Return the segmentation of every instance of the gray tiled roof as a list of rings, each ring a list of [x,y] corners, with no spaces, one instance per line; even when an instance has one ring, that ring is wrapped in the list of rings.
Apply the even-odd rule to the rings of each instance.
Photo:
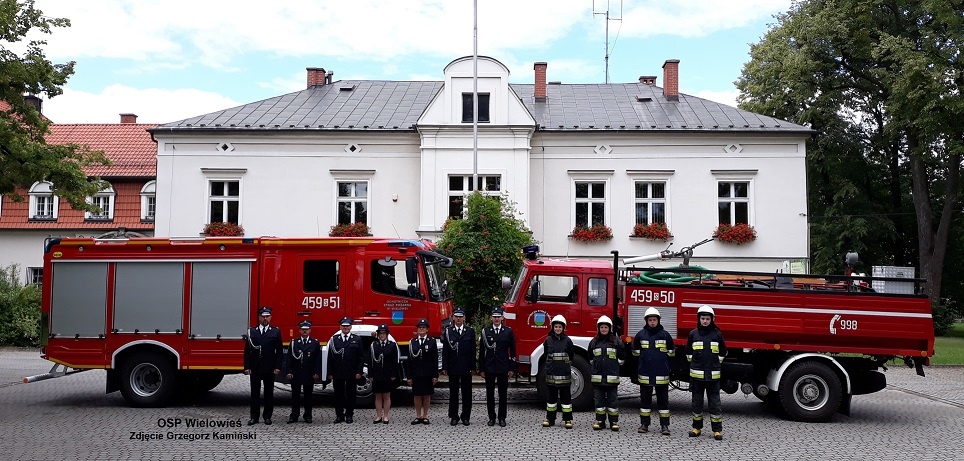
[[[667,101],[662,94],[662,88],[635,83],[622,84],[551,84],[547,86],[547,99],[536,102],[533,96],[534,84],[509,84],[529,111],[542,131],[630,130],[651,131],[696,131],[812,132],[809,128],[682,93],[677,101]],[[345,80],[162,125],[151,132],[223,129],[266,130],[413,130],[419,118],[433,98],[443,87],[442,81],[405,81]]]

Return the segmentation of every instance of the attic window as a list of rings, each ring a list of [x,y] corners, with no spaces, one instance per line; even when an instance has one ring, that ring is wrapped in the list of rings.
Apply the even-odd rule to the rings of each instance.
[[[222,142],[217,145],[217,150],[221,152],[230,152],[234,150],[233,144],[225,142]]]
[[[490,121],[489,112],[489,107],[490,95],[487,93],[478,93],[478,122],[482,123],[486,123]],[[462,123],[473,123],[473,93],[462,93]]]
[[[349,153],[358,153],[361,151],[361,147],[358,145],[353,143],[348,145],[347,145],[344,150]]]
[[[637,95],[636,98],[637,102],[648,102],[653,100],[651,99],[653,98],[640,95]]]
[[[343,86],[338,89],[343,92],[348,92],[352,91],[355,87],[355,85],[350,85],[352,86]]]

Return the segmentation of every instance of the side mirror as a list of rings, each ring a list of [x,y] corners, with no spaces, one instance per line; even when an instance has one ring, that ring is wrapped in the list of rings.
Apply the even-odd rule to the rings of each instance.
[[[529,293],[526,300],[533,304],[537,303],[540,297],[540,282],[536,280],[531,282]]]
[[[511,288],[512,286],[512,279],[506,276],[501,277],[501,284],[502,288],[507,290]]]
[[[408,284],[414,284],[418,282],[418,260],[414,257],[410,257],[406,259],[406,276]]]

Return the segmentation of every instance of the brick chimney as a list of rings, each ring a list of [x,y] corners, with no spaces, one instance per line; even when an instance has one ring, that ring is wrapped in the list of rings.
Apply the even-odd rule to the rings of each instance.
[[[326,84],[326,73],[325,69],[321,68],[313,67],[306,68],[307,72],[307,88],[311,88],[315,86],[321,86]]]
[[[137,115],[132,113],[120,113],[120,124],[137,124]]]
[[[639,82],[640,84],[644,84],[650,86],[656,86],[656,84],[657,76],[640,76],[639,78]]]
[[[37,96],[27,94],[29,95],[23,95],[23,101],[27,104],[32,106],[36,109],[38,113],[42,114],[42,100]]]
[[[663,66],[664,74],[664,81],[663,92],[666,99],[670,101],[679,101],[679,59],[670,59],[665,61]]]
[[[547,62],[536,62],[534,65],[535,74],[534,97],[537,100],[544,101],[547,96],[547,85],[546,80]]]

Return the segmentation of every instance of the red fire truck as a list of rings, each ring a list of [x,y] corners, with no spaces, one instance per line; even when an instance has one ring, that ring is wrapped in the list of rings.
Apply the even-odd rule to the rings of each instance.
[[[837,411],[848,415],[852,396],[883,390],[887,380],[880,371],[890,359],[901,358],[923,376],[922,367],[934,353],[934,336],[929,299],[921,293],[922,279],[790,275],[786,274],[714,271],[689,266],[692,246],[677,252],[664,251],[658,254],[626,260],[624,264],[683,256],[684,265],[667,269],[620,267],[617,251],[611,261],[537,258],[531,248],[515,281],[503,280],[510,290],[504,305],[506,322],[516,331],[519,371],[543,386],[545,360],[542,347],[552,316],[562,313],[568,321],[567,333],[579,350],[572,364],[574,406],[588,410],[592,400],[589,382],[588,342],[596,333],[596,320],[602,315],[611,316],[616,330],[627,344],[645,324],[644,313],[650,306],[660,310],[662,326],[674,337],[677,347],[685,346],[688,333],[697,326],[697,308],[707,304],[714,309],[729,350],[722,369],[723,389],[731,394],[739,390],[782,408],[795,420],[812,422],[827,421]],[[673,386],[686,387],[689,376],[684,354],[678,353],[673,364]],[[630,353],[621,375],[636,377],[636,364]],[[907,294],[886,293],[871,288],[888,284]]]
[[[405,345],[419,318],[427,318],[437,338],[452,309],[452,296],[443,273],[452,260],[436,252],[429,241],[365,238],[325,238],[306,239],[237,237],[181,239],[143,238],[119,239],[57,238],[46,241],[42,293],[43,357],[55,363],[50,373],[25,379],[30,382],[88,369],[107,369],[107,392],[120,391],[131,406],[163,406],[177,389],[206,391],[214,388],[226,373],[242,372],[244,339],[249,326],[255,324],[259,306],[273,307],[273,324],[280,327],[285,343],[298,335],[298,322],[307,319],[313,323],[312,333],[325,344],[344,316],[354,319],[353,331],[369,342],[378,324],[386,323]],[[367,383],[359,387],[361,397],[371,392]]]

